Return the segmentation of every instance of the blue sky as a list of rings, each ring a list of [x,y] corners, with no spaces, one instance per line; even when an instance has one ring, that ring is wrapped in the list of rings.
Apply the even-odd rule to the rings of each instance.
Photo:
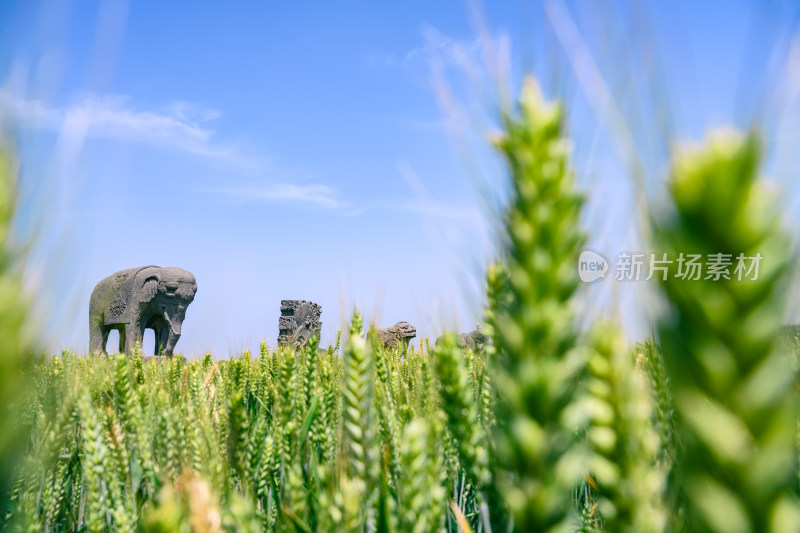
[[[538,76],[546,93],[567,101],[579,181],[591,193],[586,222],[597,248],[606,251],[637,248],[629,152],[641,158],[651,198],[658,200],[663,181],[665,140],[698,139],[712,125],[764,123],[768,148],[780,147],[797,116],[790,47],[798,15],[790,3],[720,2],[656,4],[488,2],[482,5],[458,2],[232,2],[227,4],[57,0],[0,3],[0,119],[18,154],[22,190],[21,235],[36,235],[28,272],[46,347],[85,350],[88,345],[88,299],[95,282],[119,269],[148,264],[183,267],[196,274],[199,290],[189,309],[178,349],[192,355],[209,350],[219,355],[276,341],[280,299],[309,299],[323,305],[323,341],[332,342],[343,319],[356,305],[383,327],[404,319],[416,325],[420,336],[437,336],[445,326],[472,330],[480,315],[483,267],[496,250],[490,209],[502,203],[506,175],[484,140],[496,126],[496,109],[529,72]],[[613,306],[641,304],[641,287],[621,288],[594,285],[587,301]],[[613,126],[621,116],[630,135]],[[781,182],[784,166],[769,167]]]

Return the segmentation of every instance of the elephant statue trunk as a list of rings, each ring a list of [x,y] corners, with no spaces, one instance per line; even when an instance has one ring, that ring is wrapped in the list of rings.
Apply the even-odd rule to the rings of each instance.
[[[141,344],[145,328],[153,329],[156,337],[155,354],[172,355],[180,335],[186,309],[193,300],[197,290],[197,284],[194,276],[186,270],[172,267],[166,268],[149,266],[120,271],[99,282],[93,291],[90,301],[90,352],[94,354],[105,353],[108,335],[112,329],[120,330],[120,352],[132,353],[137,343]]]
[[[178,324],[177,328],[174,326],[167,313],[166,307],[162,307],[163,315],[164,318],[169,327],[170,333],[175,336],[179,337],[181,334],[181,328]]]

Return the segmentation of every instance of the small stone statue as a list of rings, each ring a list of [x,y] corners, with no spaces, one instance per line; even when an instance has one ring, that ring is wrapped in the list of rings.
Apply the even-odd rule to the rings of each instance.
[[[384,346],[389,347],[393,347],[398,345],[401,343],[407,347],[410,340],[416,336],[416,328],[407,322],[402,321],[388,328],[377,329],[379,339]]]
[[[306,344],[313,335],[319,338],[321,330],[320,318],[322,311],[318,304],[303,300],[281,300],[281,315],[279,319],[279,329],[278,344],[297,348]]]
[[[93,290],[90,300],[89,318],[90,330],[90,353],[97,355],[105,353],[109,334],[112,329],[120,330],[119,351],[133,354],[137,341],[140,347],[145,329],[153,329],[155,333],[155,353],[171,356],[181,333],[181,328],[188,305],[193,301],[197,288],[195,277],[183,268],[147,266],[119,271],[100,281]]]
[[[479,324],[475,330],[465,333],[460,334],[458,337],[458,346],[467,348],[472,351],[475,351],[481,348],[490,341],[485,334],[482,333]],[[437,339],[435,344],[438,346],[444,337],[440,335]]]

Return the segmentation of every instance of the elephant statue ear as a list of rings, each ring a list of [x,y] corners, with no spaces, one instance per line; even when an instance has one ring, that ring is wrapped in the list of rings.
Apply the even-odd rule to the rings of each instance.
[[[142,290],[143,292],[142,301],[148,301],[152,300],[155,296],[157,291],[158,285],[158,277],[152,276],[146,279],[143,285]]]

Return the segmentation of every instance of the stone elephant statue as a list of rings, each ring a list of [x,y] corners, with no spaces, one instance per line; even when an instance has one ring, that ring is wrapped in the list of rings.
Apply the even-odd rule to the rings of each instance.
[[[113,328],[120,331],[119,352],[133,353],[137,340],[141,344],[145,328],[153,329],[155,333],[156,354],[171,355],[180,336],[186,309],[196,296],[197,284],[194,275],[184,269],[172,267],[146,266],[119,271],[100,281],[92,292],[89,309],[90,333],[90,352],[95,355],[105,353],[109,333]]]

